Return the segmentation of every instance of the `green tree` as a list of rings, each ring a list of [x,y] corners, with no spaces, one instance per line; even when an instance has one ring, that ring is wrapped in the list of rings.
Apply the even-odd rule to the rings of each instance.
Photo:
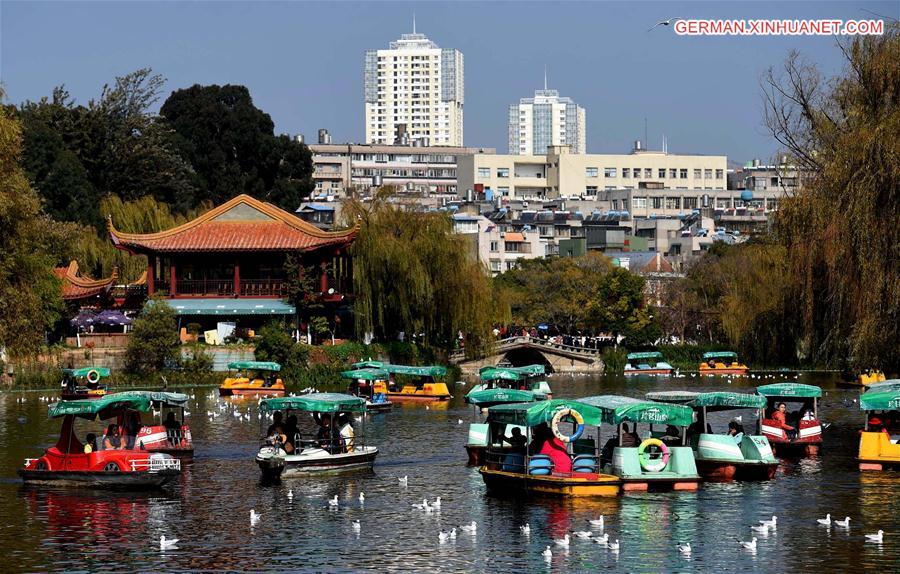
[[[177,133],[179,149],[194,169],[198,198],[218,204],[240,193],[246,193],[293,211],[312,190],[312,154],[306,146],[286,136],[275,136],[273,119],[254,105],[248,89],[243,86],[194,85],[190,88],[174,91],[162,106],[160,113]]]
[[[610,332],[617,336],[624,336],[626,345],[637,346],[651,344],[660,337],[659,320],[652,308],[645,303],[645,289],[646,281],[640,276],[620,267],[614,267],[601,279],[597,292],[588,305],[588,310],[597,329]]]
[[[295,343],[282,324],[276,321],[272,321],[264,326],[260,331],[254,354],[257,361],[270,361],[279,363],[282,368],[282,377],[286,383],[294,383],[300,379],[302,372],[306,367],[309,350],[305,344]]]
[[[126,351],[126,370],[132,373],[144,375],[173,368],[180,363],[180,344],[175,310],[162,300],[156,299],[148,303],[133,323],[133,330]]]
[[[847,62],[844,74],[829,80],[796,53],[789,56],[780,72],[771,69],[761,82],[765,96],[766,124],[794,161],[808,175],[801,191],[781,202],[776,223],[777,239],[787,247],[787,259],[802,326],[800,350],[807,350],[814,362],[837,364],[848,358],[858,367],[896,368],[900,361],[900,261],[900,225],[900,103],[900,23],[886,22],[883,36],[856,36],[850,43],[839,43]]]
[[[43,342],[45,332],[60,319],[63,306],[61,295],[61,283],[52,272],[61,254],[57,251],[67,243],[72,227],[55,225],[42,211],[39,198],[30,185],[20,163],[21,151],[21,128],[9,108],[0,108],[0,228],[3,232],[0,236],[0,348],[5,348],[11,357],[19,357],[36,352]]]

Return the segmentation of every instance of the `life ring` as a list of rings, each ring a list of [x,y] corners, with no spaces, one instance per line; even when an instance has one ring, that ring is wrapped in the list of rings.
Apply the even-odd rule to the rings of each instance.
[[[648,438],[641,443],[638,448],[638,455],[640,466],[648,472],[658,472],[663,470],[666,466],[668,462],[670,453],[668,447],[660,440],[656,438]],[[651,459],[649,454],[645,450],[650,446],[656,446],[662,451],[662,457],[658,459]]]
[[[89,383],[94,384],[98,383],[101,378],[99,371],[95,369],[93,369],[87,372],[86,378]]]
[[[584,420],[578,411],[570,408],[565,408],[556,412],[551,422],[551,428],[554,436],[563,442],[568,443],[573,442],[579,438],[584,432]],[[575,432],[570,436],[565,435],[560,431],[558,425],[565,416],[569,416],[575,421],[576,425]]]

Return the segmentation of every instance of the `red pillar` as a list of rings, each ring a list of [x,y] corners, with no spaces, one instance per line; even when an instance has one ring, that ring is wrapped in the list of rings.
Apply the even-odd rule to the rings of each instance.
[[[240,269],[239,262],[236,261],[234,267],[234,297],[241,297]]]
[[[174,298],[177,294],[176,283],[176,265],[174,259],[170,259],[170,285],[169,296]]]
[[[320,279],[320,290],[323,294],[327,293],[328,287],[328,282],[326,262],[322,262],[320,265],[321,270]]]
[[[147,289],[148,296],[152,296],[154,292],[155,266],[155,256],[148,256],[148,262],[146,279]]]

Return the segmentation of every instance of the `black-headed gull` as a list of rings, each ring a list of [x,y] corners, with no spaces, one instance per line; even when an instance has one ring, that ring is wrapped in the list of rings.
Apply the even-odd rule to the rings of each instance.
[[[174,546],[178,543],[179,539],[167,539],[164,535],[160,535],[159,546],[160,550],[164,550],[176,548]]]
[[[849,516],[842,520],[838,519],[834,520],[834,524],[839,527],[845,528],[849,528],[850,524],[850,518]]]
[[[470,524],[466,525],[461,525],[460,528],[462,531],[467,532],[473,534],[475,534],[477,530],[477,525],[476,521],[472,520]]]
[[[678,551],[682,554],[685,555],[690,555],[692,551],[692,549],[690,543],[685,543],[687,544],[681,544],[677,546]]]
[[[831,518],[830,513],[827,513],[825,518],[823,518],[817,519],[817,523],[821,525],[830,526],[832,522]]]
[[[618,539],[617,539],[613,542],[608,543],[608,549],[614,552],[618,552],[620,549],[620,543]]]
[[[750,550],[756,550],[757,546],[757,538],[753,537],[751,541],[747,542],[741,541],[739,541],[742,548]]]
[[[261,514],[257,513],[254,509],[250,509],[250,522],[251,526],[257,525],[261,517]]]
[[[874,534],[865,534],[867,542],[871,542],[880,543],[883,541],[883,530],[878,530],[878,532]]]
[[[584,539],[588,539],[592,537],[593,533],[590,531],[574,531],[573,533],[577,538]]]
[[[520,525],[520,529],[524,535],[529,536],[530,534],[530,525],[531,524],[527,523],[525,525],[521,526]]]
[[[548,560],[552,558],[552,552],[550,546],[547,546],[542,552],[542,556],[546,559]]]
[[[561,539],[554,539],[554,543],[559,546],[564,547],[568,547],[570,544],[570,538],[569,534],[565,534],[565,536]]]
[[[602,529],[604,528],[604,518],[602,515],[598,517],[600,518],[589,520],[589,523],[593,526]]]
[[[777,516],[773,515],[771,519],[772,520],[760,520],[759,523],[766,526],[771,529],[776,529],[777,525]]]

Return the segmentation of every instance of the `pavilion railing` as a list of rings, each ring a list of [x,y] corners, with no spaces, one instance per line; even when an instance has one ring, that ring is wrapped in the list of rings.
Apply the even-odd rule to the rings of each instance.
[[[175,287],[178,295],[211,296],[234,296],[234,283],[233,279],[202,279],[198,280],[177,280]]]
[[[280,296],[284,295],[286,287],[284,279],[248,279],[250,280],[241,279],[241,296],[246,297],[257,297]]]

